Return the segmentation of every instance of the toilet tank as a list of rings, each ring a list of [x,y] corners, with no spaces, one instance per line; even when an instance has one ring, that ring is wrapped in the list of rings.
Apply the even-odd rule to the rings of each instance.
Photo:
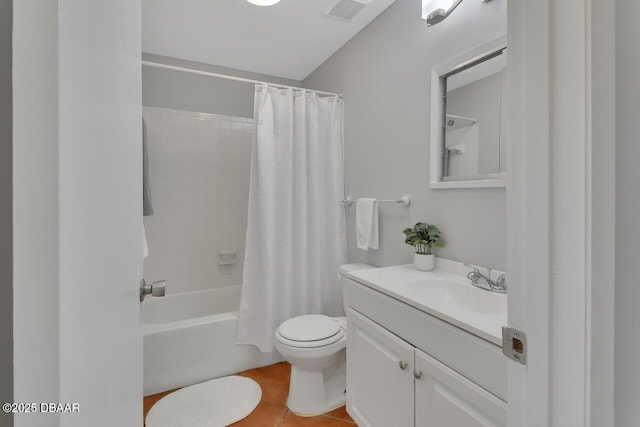
[[[355,271],[366,270],[377,268],[377,267],[368,264],[360,263],[354,263],[352,264],[345,264],[340,266],[339,269],[340,282],[342,290],[343,302],[343,308],[346,316],[347,305],[347,297],[346,293],[347,273]]]

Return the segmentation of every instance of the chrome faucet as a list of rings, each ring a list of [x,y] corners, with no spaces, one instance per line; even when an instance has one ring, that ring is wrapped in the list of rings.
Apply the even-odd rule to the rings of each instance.
[[[471,284],[479,288],[491,291],[498,293],[507,293],[506,274],[501,274],[495,282],[488,277],[481,273],[477,267],[465,263],[464,264],[474,269],[468,273],[467,277],[471,282]],[[489,277],[491,274],[491,269],[489,269]]]

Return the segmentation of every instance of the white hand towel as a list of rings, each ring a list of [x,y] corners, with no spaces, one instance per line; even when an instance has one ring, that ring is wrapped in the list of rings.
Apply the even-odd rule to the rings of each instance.
[[[143,261],[149,254],[149,250],[144,223],[142,225],[142,239]]]
[[[362,198],[357,200],[356,207],[356,228],[357,248],[367,251],[370,249],[378,249],[378,207],[376,199],[372,198]]]

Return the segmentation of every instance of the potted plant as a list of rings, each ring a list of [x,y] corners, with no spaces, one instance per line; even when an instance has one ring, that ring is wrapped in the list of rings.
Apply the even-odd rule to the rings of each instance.
[[[417,269],[427,271],[434,269],[434,256],[432,250],[433,247],[440,247],[444,246],[443,238],[439,229],[434,225],[430,225],[423,222],[417,222],[413,228],[406,228],[403,232],[406,237],[405,242],[415,248],[414,263]]]

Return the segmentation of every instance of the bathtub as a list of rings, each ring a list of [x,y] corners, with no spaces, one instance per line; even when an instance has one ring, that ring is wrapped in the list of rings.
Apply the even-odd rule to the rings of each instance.
[[[159,298],[147,298],[142,306],[143,327],[144,391],[145,396],[267,365],[283,360],[277,351],[270,353],[263,353],[256,347],[248,345],[235,345],[235,338],[241,286],[233,286],[221,288],[172,294]]]

